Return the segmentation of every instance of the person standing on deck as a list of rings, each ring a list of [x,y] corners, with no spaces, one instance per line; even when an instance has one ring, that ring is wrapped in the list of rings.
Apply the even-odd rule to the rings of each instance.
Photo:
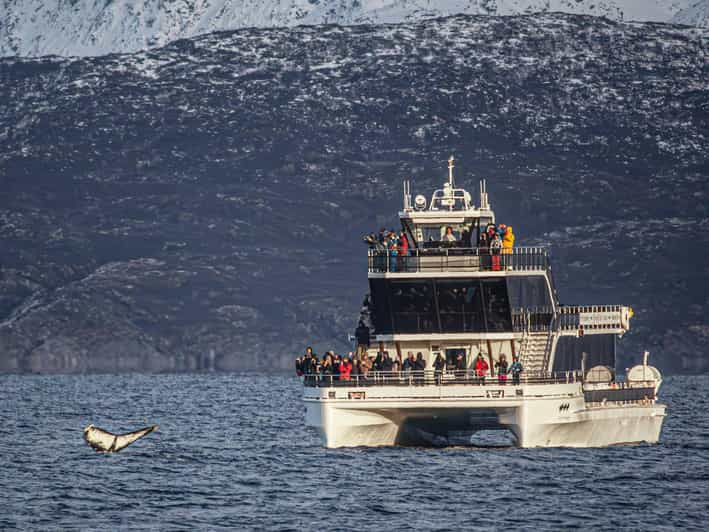
[[[396,272],[396,267],[398,251],[398,240],[395,233],[392,230],[389,235],[388,241],[389,259],[389,272]]]
[[[513,361],[509,368],[508,372],[512,374],[512,380],[514,385],[520,385],[520,375],[523,370],[523,366],[516,355],[513,355]]]
[[[433,364],[434,368],[434,377],[437,385],[441,383],[442,374],[446,367],[446,362],[442,355],[439,352],[435,359]]]
[[[339,374],[340,376],[340,380],[350,380],[350,376],[354,365],[350,361],[350,357],[345,357],[340,364]]]
[[[492,240],[490,244],[490,248],[492,267],[492,271],[499,271],[501,262],[500,260],[500,256],[502,245],[499,235],[495,233]]]
[[[495,363],[495,368],[498,373],[498,381],[500,385],[505,385],[507,380],[508,367],[508,363],[504,354],[501,354],[499,358],[498,362]]]
[[[487,371],[489,370],[489,366],[487,362],[481,353],[479,353],[476,360],[475,365],[475,373],[478,378],[479,384],[483,385]]]
[[[513,246],[515,241],[515,237],[512,226],[506,226],[506,228],[502,240],[503,254],[511,254]]]
[[[512,229],[512,226],[506,226],[504,234],[502,238],[502,255],[511,255],[515,240],[515,236]],[[512,262],[512,257],[504,257],[503,259],[505,263],[503,266],[510,270],[513,265]]]
[[[402,231],[399,236],[398,243],[398,262],[397,269],[401,271],[407,271],[408,269],[407,258],[409,254],[409,246],[408,239],[404,231]]]

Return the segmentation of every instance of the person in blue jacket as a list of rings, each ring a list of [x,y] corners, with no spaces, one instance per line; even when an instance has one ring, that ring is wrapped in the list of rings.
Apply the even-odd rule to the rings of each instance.
[[[513,363],[509,366],[508,373],[512,373],[512,380],[514,385],[518,385],[520,382],[520,375],[523,370],[523,367],[517,355],[513,355]]]

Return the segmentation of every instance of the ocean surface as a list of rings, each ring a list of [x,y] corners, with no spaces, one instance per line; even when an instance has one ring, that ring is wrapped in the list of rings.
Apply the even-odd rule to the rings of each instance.
[[[576,527],[610,530],[706,530],[709,522],[709,376],[667,378],[660,393],[669,409],[659,445],[622,446],[600,449],[518,449],[491,438],[489,446],[434,448],[323,449],[316,434],[304,426],[300,382],[293,376],[200,375],[0,376],[0,529],[179,529],[338,530],[503,529],[564,530]],[[97,454],[84,443],[81,430],[90,423],[114,431],[126,431],[157,423],[159,430],[117,454]]]

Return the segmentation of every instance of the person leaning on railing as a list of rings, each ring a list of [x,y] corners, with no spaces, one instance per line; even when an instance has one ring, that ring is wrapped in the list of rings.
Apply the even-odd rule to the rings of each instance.
[[[332,382],[334,373],[334,361],[331,352],[327,352],[323,359],[323,361],[319,368],[320,380],[324,381],[328,383]]]
[[[407,358],[403,361],[402,368],[403,372],[409,373],[415,369],[415,365],[416,361],[413,352],[409,351],[407,354]]]
[[[350,357],[344,357],[340,364],[339,375],[340,380],[347,381],[351,379],[351,373],[353,369],[353,365],[350,361]],[[351,357],[351,352],[350,355]]]
[[[305,356],[296,360],[296,371],[298,371],[298,365],[301,373],[305,378],[306,384],[312,384],[318,371],[318,360],[317,355],[314,354],[312,347],[307,347]],[[298,360],[301,362],[298,364]]]
[[[489,365],[481,353],[479,353],[476,359],[474,368],[476,376],[478,380],[479,384],[484,385],[485,377],[489,369]]]
[[[502,235],[502,248],[503,246],[502,254],[511,254],[513,246],[515,241],[515,237],[512,226],[506,226],[502,225],[500,226],[505,229]]]

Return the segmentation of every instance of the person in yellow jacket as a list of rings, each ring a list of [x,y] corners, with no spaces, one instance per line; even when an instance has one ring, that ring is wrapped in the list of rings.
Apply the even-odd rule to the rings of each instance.
[[[504,234],[502,238],[502,248],[503,246],[502,254],[511,254],[513,246],[515,241],[515,237],[512,226],[506,226]]]

